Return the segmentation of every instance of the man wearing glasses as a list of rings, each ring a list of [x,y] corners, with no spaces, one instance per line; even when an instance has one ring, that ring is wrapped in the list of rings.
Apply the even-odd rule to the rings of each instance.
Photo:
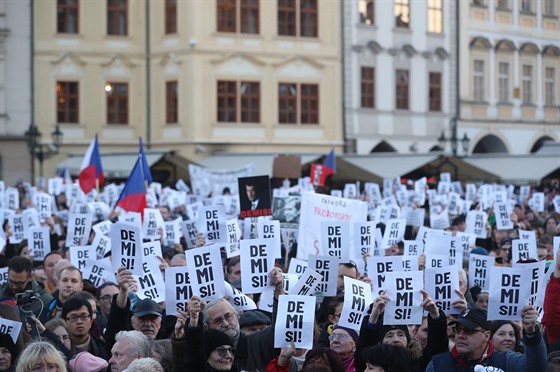
[[[538,313],[532,306],[528,305],[522,308],[523,342],[525,349],[525,354],[510,351],[506,352],[495,352],[490,337],[490,324],[487,320],[487,313],[484,309],[475,308],[465,311],[455,320],[450,322],[455,336],[455,345],[451,352],[435,355],[426,369],[426,372],[443,371],[464,371],[473,370],[477,366],[490,366],[498,368],[505,372],[518,371],[546,371],[546,346],[542,335],[536,323]]]
[[[109,360],[109,355],[107,352],[104,342],[89,333],[93,322],[93,311],[90,303],[82,297],[72,296],[63,304],[61,317],[66,321],[67,327],[77,353],[86,351],[98,357]]]
[[[113,298],[119,291],[118,287],[115,283],[111,282],[106,282],[97,288],[98,310],[96,320],[100,327],[102,335],[106,328],[109,315]]]
[[[42,307],[46,307],[51,302],[53,298],[39,283],[32,278],[32,264],[30,260],[24,257],[17,256],[11,259],[8,268],[8,280],[0,290],[0,298],[10,298],[15,300],[17,294],[23,293],[27,290],[33,291],[33,296],[28,303],[22,306],[24,310],[29,310],[33,312],[37,318],[39,317]],[[44,303],[42,305],[40,301]]]

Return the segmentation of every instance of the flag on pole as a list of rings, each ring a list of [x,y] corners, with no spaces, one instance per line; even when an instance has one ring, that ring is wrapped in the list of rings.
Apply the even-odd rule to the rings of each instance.
[[[81,166],[81,170],[78,179],[79,179],[80,187],[85,194],[89,193],[92,189],[96,188],[97,180],[100,185],[104,183],[104,178],[98,144],[97,135],[91,143],[85,155]]]
[[[63,180],[63,184],[72,184],[72,180],[68,167],[65,167],[59,174],[59,178],[60,176]]]
[[[150,168],[147,162],[146,156],[143,149],[142,139],[143,138],[139,137],[139,152],[141,156],[142,160],[142,164],[144,179],[147,183],[148,185],[152,183],[153,181],[151,173]]]
[[[318,164],[311,164],[310,182],[315,186],[323,186],[328,176],[333,175],[336,171],[336,160],[335,156],[334,149],[331,150],[324,160],[322,165]]]
[[[116,203],[116,205],[129,212],[134,212],[143,213],[143,212],[147,205],[146,198],[146,190],[142,168],[142,164],[141,155],[139,154],[131,173],[127,180],[125,185]]]

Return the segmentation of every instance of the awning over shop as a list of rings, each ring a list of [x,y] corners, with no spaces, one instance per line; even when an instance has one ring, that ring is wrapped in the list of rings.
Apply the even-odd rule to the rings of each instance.
[[[474,156],[462,159],[467,163],[477,167],[488,171],[497,175],[503,183],[524,184],[530,183],[533,184],[539,183],[544,179],[548,178],[554,173],[560,171],[560,154],[537,154],[517,156],[518,155],[502,155],[492,154],[492,156]]]
[[[441,173],[447,172],[451,174],[452,180],[455,180],[463,182],[483,182],[487,183],[500,181],[500,177],[493,173],[463,161],[466,159],[457,157],[440,155],[439,157],[406,174],[402,174],[404,178],[415,180],[425,177],[434,177],[438,180]]]
[[[352,164],[382,178],[392,179],[405,175],[438,158],[439,155],[435,154],[417,155],[404,155],[392,154],[388,155],[382,154],[372,154],[370,155],[344,155],[343,159]]]

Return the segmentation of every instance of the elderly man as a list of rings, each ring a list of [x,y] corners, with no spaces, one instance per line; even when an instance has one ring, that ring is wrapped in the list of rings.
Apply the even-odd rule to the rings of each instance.
[[[151,341],[142,333],[138,331],[120,331],[115,338],[116,341],[111,350],[111,357],[109,361],[109,364],[111,368],[111,372],[120,372],[125,371],[134,360],[143,358],[150,357],[151,353]]]
[[[536,323],[538,313],[532,306],[528,305],[522,308],[523,342],[525,349],[525,354],[510,351],[506,352],[498,352],[494,350],[490,335],[490,324],[487,320],[487,311],[477,308],[465,311],[455,320],[450,323],[455,334],[455,345],[451,352],[442,353],[434,356],[426,369],[426,372],[443,371],[470,371],[478,365],[500,368],[503,372],[522,371],[545,371],[547,362],[546,355],[546,346],[544,340]]]
[[[203,326],[199,323],[202,306],[199,298],[195,296],[190,300],[188,307],[190,317],[187,323],[187,313],[182,311],[178,317],[172,342],[174,358],[177,363],[176,368],[180,371],[184,364],[184,357],[186,353],[186,337],[190,337],[203,329],[217,329],[227,334],[231,339],[236,348],[234,364],[239,370],[258,371],[265,371],[269,361],[278,355],[274,347],[274,328],[276,320],[276,312],[278,296],[284,294],[282,271],[276,268],[270,271],[269,276],[271,282],[274,287],[274,302],[271,325],[262,330],[249,335],[241,334],[239,322],[239,315],[229,302],[223,298],[211,301],[204,307],[203,318]]]

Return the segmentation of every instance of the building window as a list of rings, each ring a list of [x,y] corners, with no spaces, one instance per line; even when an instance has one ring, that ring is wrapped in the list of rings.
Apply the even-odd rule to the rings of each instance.
[[[498,71],[499,87],[499,102],[506,103],[510,101],[510,91],[509,82],[510,78],[509,74],[509,63],[500,62]]]
[[[170,81],[166,83],[166,123],[169,124],[178,122],[178,85],[177,81]]]
[[[217,118],[218,122],[232,122],[255,123],[260,123],[260,83],[256,82],[219,81],[218,81],[217,86]]]
[[[361,24],[369,25],[373,25],[374,23],[374,0],[359,0],[358,7],[359,7],[360,21]]]
[[[550,106],[556,105],[555,104],[556,99],[555,95],[556,87],[555,73],[555,69],[551,67],[546,67],[545,70],[545,105]]]
[[[259,34],[259,0],[217,0],[217,30],[220,32],[229,32],[234,33],[238,32],[250,34]],[[240,25],[240,29],[238,29],[238,25]]]
[[[123,36],[127,35],[127,15],[128,11],[127,0],[108,0],[107,5],[107,35],[116,35]]]
[[[318,0],[278,0],[278,34],[284,36],[294,36],[298,35],[304,37],[318,37]]]
[[[394,5],[394,12],[396,23],[396,27],[401,28],[409,28],[409,0],[395,0]]]
[[[284,124],[319,124],[319,86],[316,84],[279,83],[279,123]]]
[[[478,6],[486,6],[485,0],[472,0],[472,4]]]
[[[361,107],[366,108],[375,108],[375,69],[372,67],[361,67]]]
[[[442,81],[441,76],[442,76],[440,72],[429,72],[429,110],[433,112],[441,112],[441,99],[442,85],[441,87]]]
[[[437,33],[443,33],[443,16],[442,18],[443,11],[442,7],[443,5],[442,0],[429,0],[428,5],[428,32]]]
[[[532,2],[535,0],[521,0],[520,3],[520,11],[523,13],[533,13],[532,4]]]
[[[409,110],[409,70],[396,69],[396,109]]]
[[[506,11],[510,9],[509,0],[497,0],[497,9],[499,10]]]
[[[107,124],[128,124],[128,83],[106,83],[107,101]]]
[[[474,63],[473,80],[474,78],[474,101],[481,102],[485,101],[485,65],[484,61],[479,60],[475,60]]]
[[[61,81],[56,83],[57,111],[57,123],[79,123],[79,82],[65,82]]]
[[[66,33],[75,34],[79,32],[79,0],[57,0],[57,33]]]
[[[544,0],[544,4],[543,15],[548,16],[553,16],[553,17],[557,15],[556,6],[557,0]]]
[[[165,0],[165,34],[175,34],[177,31],[177,4],[176,0]]]
[[[529,105],[533,103],[533,88],[532,84],[533,76],[533,67],[530,65],[523,65],[522,72],[523,73],[522,77],[522,81],[523,93],[522,100],[523,104]]]

